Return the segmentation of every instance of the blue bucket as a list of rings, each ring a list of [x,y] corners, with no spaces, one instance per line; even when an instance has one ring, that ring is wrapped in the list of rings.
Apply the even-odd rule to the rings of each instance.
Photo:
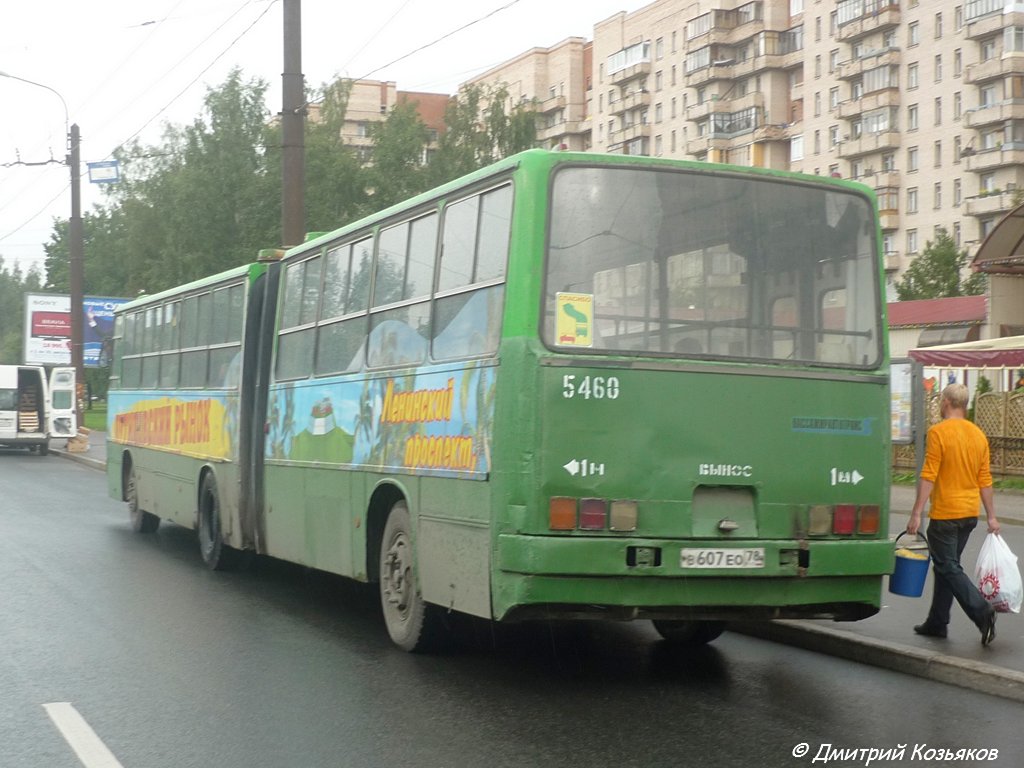
[[[897,553],[895,557],[895,567],[889,581],[889,592],[908,597],[920,597],[923,593],[930,561],[930,556],[927,555],[927,542],[919,533],[918,538],[925,543],[925,547],[913,547],[919,551],[925,551],[926,557],[922,559],[904,556]],[[898,545],[899,539],[907,533],[905,531],[896,538],[894,545]]]

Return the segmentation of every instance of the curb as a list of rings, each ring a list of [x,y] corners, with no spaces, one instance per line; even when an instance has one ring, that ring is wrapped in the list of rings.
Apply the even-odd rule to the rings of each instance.
[[[945,683],[1024,703],[1024,673],[984,663],[952,656],[916,647],[868,637],[799,620],[776,620],[759,624],[730,624],[729,629],[739,633],[886,669]]]
[[[106,467],[106,462],[102,460],[92,458],[83,454],[75,453],[62,449],[51,448],[50,453],[101,471],[105,471]]]

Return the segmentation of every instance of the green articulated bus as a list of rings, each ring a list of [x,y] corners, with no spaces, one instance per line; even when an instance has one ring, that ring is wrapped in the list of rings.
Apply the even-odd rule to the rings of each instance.
[[[725,622],[816,616],[853,621],[876,613],[894,555],[888,537],[889,381],[876,206],[871,191],[852,182],[756,169],[649,158],[530,150],[268,259],[125,305],[118,314],[109,411],[108,473],[111,496],[127,501],[134,529],[153,532],[163,518],[197,530],[202,558],[217,569],[247,550],[377,584],[390,637],[405,650],[419,650],[439,640],[448,610],[496,620],[567,618],[651,619],[663,637],[696,644],[717,638]]]

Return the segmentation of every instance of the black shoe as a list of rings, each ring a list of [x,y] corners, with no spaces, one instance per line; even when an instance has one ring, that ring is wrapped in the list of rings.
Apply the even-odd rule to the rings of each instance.
[[[947,629],[941,626],[931,625],[926,622],[919,625],[914,626],[914,632],[919,635],[945,639],[947,636]]]
[[[989,613],[982,622],[979,628],[981,632],[981,641],[983,646],[988,646],[994,639],[996,635],[995,629],[996,615],[995,611],[990,609]]]

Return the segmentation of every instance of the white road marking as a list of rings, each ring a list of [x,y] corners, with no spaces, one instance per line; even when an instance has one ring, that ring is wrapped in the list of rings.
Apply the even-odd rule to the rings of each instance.
[[[87,768],[124,768],[110,751],[76,709],[68,702],[43,704],[49,716],[82,763]]]

